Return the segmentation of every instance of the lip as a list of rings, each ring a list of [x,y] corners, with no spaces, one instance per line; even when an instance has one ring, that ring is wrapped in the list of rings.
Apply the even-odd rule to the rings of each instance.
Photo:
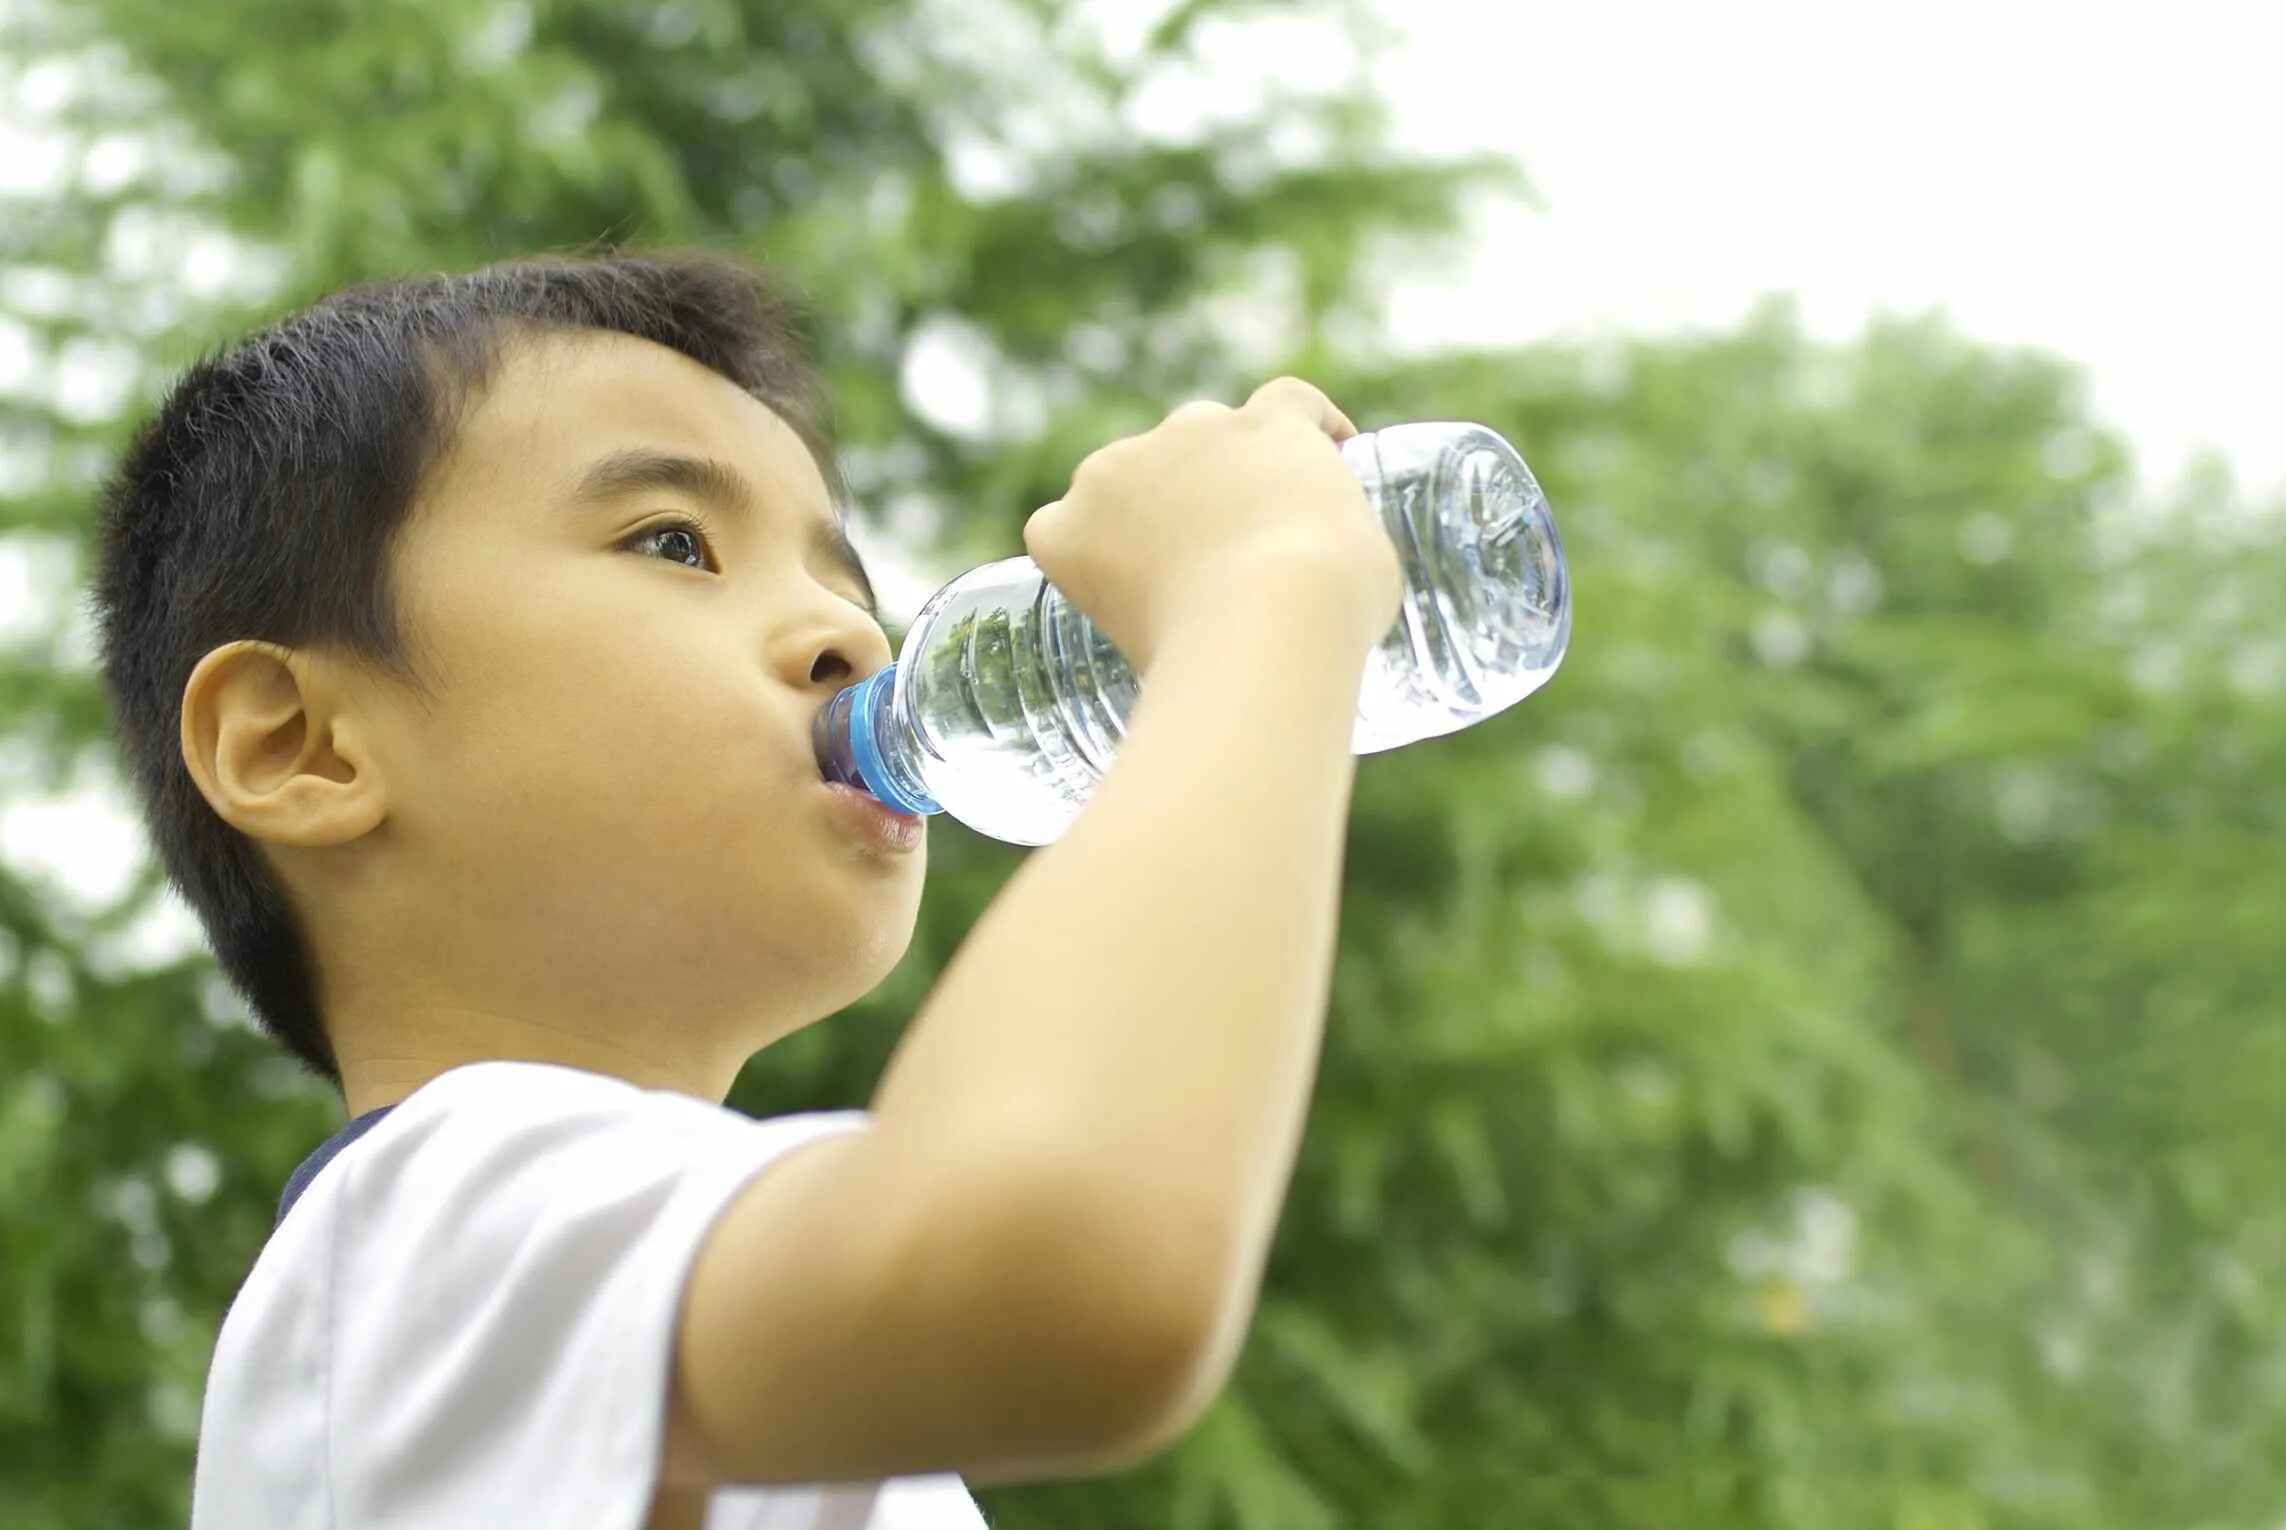
[[[833,801],[833,810],[850,832],[882,848],[900,853],[916,852],[925,842],[927,822],[925,816],[897,811],[856,787],[842,783],[820,781],[820,787]]]

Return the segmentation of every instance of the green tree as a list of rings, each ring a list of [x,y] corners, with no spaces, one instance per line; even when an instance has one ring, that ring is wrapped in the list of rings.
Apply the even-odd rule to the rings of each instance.
[[[1596,1187],[1567,1230],[1539,1221],[1504,1273],[1531,1271],[1586,1232],[1618,1233],[1638,1193],[1651,1244],[1623,1243],[1591,1289],[1633,1316],[1578,1369],[1590,1399],[1545,1375],[1505,1437],[1542,1441],[1518,1476],[1581,1462],[1582,1497],[1515,1496],[1583,1523],[2059,1525],[2270,1524],[2281,1499],[2278,1176],[2262,1125],[2279,1117],[2279,826],[2281,649],[2258,592],[2278,587],[2281,507],[2258,513],[2215,478],[2174,506],[2135,504],[2124,448],[2089,420],[2075,372],[2049,358],[1970,345],[1933,319],[1885,321],[1848,348],[1806,343],[1786,303],[1771,303],[1735,336],[1429,360],[1359,373],[1336,394],[1367,413],[1478,417],[1511,432],[1537,464],[1571,535],[1580,615],[1569,672],[1522,713],[1390,762],[1360,796],[1474,805],[1416,908],[1357,921],[1400,971],[1450,941],[1454,996],[1396,994],[1378,1003],[1415,1035],[1427,1008],[1480,1022],[1500,1008],[1497,959],[1466,941],[1458,889],[1499,886],[1516,900],[1488,925],[1517,957],[1516,990],[1569,988],[1598,1010],[1579,1042],[1636,1053],[1599,1068],[1470,1069],[1372,1119],[1409,1144],[1421,1119],[1472,1094],[1504,1189],[1547,1178],[1538,1207]],[[1647,1057],[1672,1131],[1638,1170],[1657,1192],[1611,1185],[1642,1089]],[[1765,1284],[1761,1323],[1672,1317],[1737,1297],[1737,1277]],[[1652,1369],[1636,1410],[1598,1416],[1623,1355]],[[1674,940],[1677,885],[1703,900],[1705,947]],[[1416,1212],[1466,1260],[1458,1200]],[[1537,1138],[1568,1109],[1591,1124],[1557,1154]],[[1437,833],[1421,822],[1391,835],[1392,862]],[[1562,1010],[1537,993],[1518,1025],[1547,1029]],[[1441,793],[1402,772],[1460,771]],[[1635,953],[1638,971],[1580,973]]]
[[[853,487],[873,505],[913,497],[984,511],[947,518],[937,560],[1003,554],[1088,448],[1145,424],[1222,361],[1212,296],[1243,293],[1262,258],[1298,261],[1295,321],[1315,333],[1353,302],[1349,271],[1370,238],[1451,227],[1460,187],[1515,179],[1503,164],[1394,165],[1373,152],[1378,108],[1352,86],[1269,103],[1189,144],[1144,144],[1119,129],[1119,104],[1219,8],[1189,5],[1159,26],[1141,60],[1116,67],[1044,2],[988,7],[727,0],[658,5],[427,0],[384,7],[263,0],[218,7],[27,2],[6,16],[4,55],[71,87],[55,119],[76,150],[65,186],[11,196],[0,231],[7,306],[44,360],[124,369],[124,397],[88,402],[39,380],[0,399],[5,448],[23,468],[0,504],[0,526],[74,587],[88,564],[92,487],[157,389],[206,346],[347,281],[611,239],[741,248],[795,272],[836,325],[827,355]],[[16,868],[0,869],[0,1044],[18,1064],[0,1084],[0,1221],[10,1253],[0,1277],[0,1498],[26,1527],[181,1519],[200,1384],[222,1310],[264,1236],[283,1174],[338,1121],[338,1106],[243,1026],[204,955],[140,963],[121,949],[162,889],[153,866],[107,907],[80,910]],[[1013,851],[957,832],[941,834],[930,905],[909,961],[875,998],[752,1069],[735,1103],[759,1113],[823,1101],[860,1103],[929,977],[1014,864]],[[103,777],[108,756],[97,681],[64,612],[0,657],[0,709],[15,792]],[[1003,379],[1021,370],[1050,407],[1018,448],[935,430],[899,397],[899,369],[916,331],[955,320],[993,342]],[[948,152],[967,141],[1014,157],[1025,184],[1002,194],[963,188]],[[1286,163],[1264,127],[1270,117],[1325,140],[1327,152]]]
[[[1005,554],[1083,454],[1192,396],[1235,398],[1276,370],[1320,380],[1361,423],[1477,418],[1520,443],[1554,498],[1578,587],[1574,654],[1550,690],[1483,726],[1361,767],[1322,1083],[1253,1334],[1231,1388],[1174,1452],[1119,1478],[982,1492],[994,1525],[1213,1526],[2271,1526],[2286,1498],[2285,1215],[2264,1127],[2280,1117],[2284,650],[2268,625],[2285,566],[2277,525],[2214,477],[2166,507],[2136,504],[2122,446],[2092,421],[2070,368],[1906,319],[1821,347],[1775,302],[1730,336],[1387,360],[1375,296],[1390,263],[1432,257],[1471,189],[1525,190],[1510,166],[1396,162],[1358,82],[1260,102],[1191,143],[1138,140],[1118,109],[1206,28],[1297,7],[1179,4],[1134,61],[1107,59],[1043,0],[1004,5],[428,0],[392,5],[27,0],[0,25],[7,56],[79,71],[61,123],[93,151],[59,192],[14,195],[0,224],[0,307],[48,358],[120,367],[123,396],[90,400],[43,378],[0,394],[0,533],[68,591],[86,566],[91,486],[156,388],[202,347],[346,281],[611,238],[738,247],[796,272],[820,306],[858,516],[946,571]],[[0,867],[0,1503],[29,1528],[182,1518],[199,1388],[223,1307],[262,1242],[284,1174],[339,1121],[339,1105],[246,1028],[204,954],[144,958],[156,869],[100,908]],[[754,1114],[862,1102],[908,1015],[1022,853],[940,821],[913,952],[875,996],[762,1055],[732,1098]],[[0,651],[0,792],[47,791],[104,770],[105,722],[85,647],[64,603]],[[986,358],[994,419],[949,431],[910,409],[897,378],[919,336],[951,334]],[[1325,22],[1363,43],[1375,17],[1328,6]]]

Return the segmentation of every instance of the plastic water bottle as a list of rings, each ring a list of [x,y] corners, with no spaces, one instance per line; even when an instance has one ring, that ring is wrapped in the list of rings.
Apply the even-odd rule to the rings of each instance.
[[[1051,844],[1071,824],[1111,765],[1141,684],[1115,646],[1052,585],[1028,556],[981,565],[943,585],[919,611],[894,664],[841,692],[818,716],[812,741],[825,779],[857,786],[893,808],[917,814],[947,813],[987,837],[1024,845]],[[1366,662],[1352,744],[1355,753],[1377,752],[1466,728],[1520,701],[1546,683],[1563,659],[1572,626],[1566,567],[1547,501],[1529,468],[1508,441],[1479,424],[1425,421],[1358,434],[1339,446],[1399,550],[1406,585],[1400,617]]]

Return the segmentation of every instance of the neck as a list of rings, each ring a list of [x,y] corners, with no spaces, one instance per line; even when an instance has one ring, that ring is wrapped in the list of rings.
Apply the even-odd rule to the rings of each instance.
[[[400,1101],[437,1076],[468,1063],[491,1060],[546,1062],[617,1078],[641,1087],[682,1093],[721,1104],[745,1059],[707,1059],[693,1055],[665,1055],[584,1035],[491,1016],[396,1016],[387,1036],[342,1038],[336,1049],[345,1108],[351,1118]]]

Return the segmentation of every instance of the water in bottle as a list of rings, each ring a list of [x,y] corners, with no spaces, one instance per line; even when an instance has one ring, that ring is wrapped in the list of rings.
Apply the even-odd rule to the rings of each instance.
[[[818,715],[813,742],[825,779],[853,784],[903,812],[949,814],[983,835],[1026,846],[1052,843],[1071,824],[1111,765],[1141,685],[1114,645],[1046,580],[1030,557],[1014,557],[974,568],[941,587],[919,611],[894,664],[842,692]],[[1463,729],[1514,704],[1544,685],[1564,657],[1572,622],[1565,564],[1549,507],[1532,472],[1508,441],[1479,424],[1425,421],[1358,434],[1339,446],[1400,553],[1406,586],[1399,618],[1367,659],[1352,740],[1354,753],[1372,753]]]

